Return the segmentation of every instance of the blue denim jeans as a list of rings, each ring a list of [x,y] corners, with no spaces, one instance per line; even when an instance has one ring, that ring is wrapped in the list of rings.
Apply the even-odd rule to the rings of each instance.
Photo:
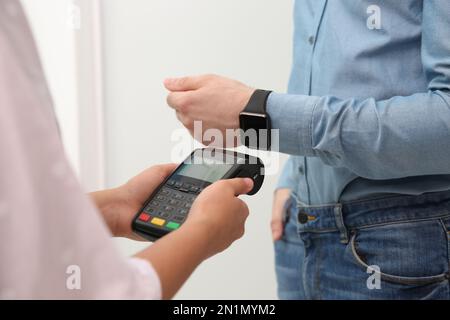
[[[279,298],[284,299],[450,299],[449,277],[450,240],[450,191],[415,196],[399,196],[325,206],[307,206],[299,202],[293,194],[285,206],[286,215],[285,230],[282,240],[275,242],[275,256]]]

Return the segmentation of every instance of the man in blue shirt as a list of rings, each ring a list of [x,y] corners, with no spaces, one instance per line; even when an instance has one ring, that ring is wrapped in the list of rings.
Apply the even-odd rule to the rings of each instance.
[[[450,161],[450,0],[360,0],[296,0],[294,11],[295,27],[293,64],[288,94],[270,93],[265,107],[273,129],[279,129],[279,151],[291,155],[282,173],[276,193],[272,226],[275,243],[279,297],[289,299],[311,299],[420,298],[449,299]],[[217,76],[209,75],[166,80],[165,85],[170,92],[167,103],[177,111],[177,116],[187,128],[193,130],[193,120],[202,120],[204,129],[217,128],[224,132],[228,128],[239,128],[239,116],[254,93],[253,89],[236,81]]]

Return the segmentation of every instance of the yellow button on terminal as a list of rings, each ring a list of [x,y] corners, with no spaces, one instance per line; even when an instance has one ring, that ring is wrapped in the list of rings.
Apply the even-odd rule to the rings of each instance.
[[[156,217],[152,219],[151,222],[151,223],[159,226],[163,226],[165,224],[165,220],[164,219],[156,218]]]

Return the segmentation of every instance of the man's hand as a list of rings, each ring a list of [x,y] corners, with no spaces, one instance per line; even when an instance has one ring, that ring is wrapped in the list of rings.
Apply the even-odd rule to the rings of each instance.
[[[224,143],[226,138],[225,129],[239,129],[239,114],[245,107],[254,91],[254,89],[244,84],[234,80],[215,75],[202,75],[182,78],[168,79],[164,80],[164,85],[170,92],[167,98],[167,104],[175,110],[178,118],[181,122],[190,132],[193,136],[194,125],[194,121],[202,121],[202,130],[217,129],[221,131],[223,135]],[[235,142],[226,141],[228,146],[232,146]],[[213,141],[199,141],[205,144],[209,144]],[[197,139],[201,137],[193,137]]]
[[[281,239],[283,235],[284,229],[284,206],[290,195],[290,189],[278,189],[275,193],[273,203],[272,215],[271,226],[273,242]]]
[[[168,176],[173,172],[177,165],[175,164],[162,165],[154,166],[144,171],[131,179],[125,184],[117,188],[91,193],[92,198],[102,214],[105,221],[114,236],[121,237],[125,237],[136,240],[142,240],[134,235],[131,228],[132,219],[150,195],[164,180]]]

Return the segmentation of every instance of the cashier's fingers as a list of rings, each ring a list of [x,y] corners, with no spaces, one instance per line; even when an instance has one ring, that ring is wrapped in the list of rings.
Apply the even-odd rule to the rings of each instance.
[[[224,180],[221,182],[227,184],[229,188],[233,191],[234,195],[236,196],[250,192],[253,188],[253,180],[249,178],[234,178],[236,179]]]
[[[249,178],[235,178],[231,179],[226,179],[217,181],[209,186],[204,190],[201,195],[205,193],[210,194],[215,194],[219,196],[224,200],[230,201],[232,197],[236,197],[240,195],[245,194],[252,190],[253,186],[253,180]]]
[[[245,231],[245,223],[249,215],[249,209],[245,202],[236,196],[248,192],[252,186],[252,182],[242,178],[237,179],[221,180],[214,183],[203,190],[193,203],[187,219],[180,229],[186,230],[190,228],[197,231],[205,238],[205,242],[209,244],[208,257],[222,251],[231,245],[233,242],[242,237]]]
[[[237,234],[236,232],[235,239],[239,239],[243,237],[245,233],[245,225],[246,221],[250,214],[248,206],[245,202],[239,199],[235,199],[240,202],[237,205],[239,214],[237,215],[240,220],[240,224],[239,228],[236,229]]]

